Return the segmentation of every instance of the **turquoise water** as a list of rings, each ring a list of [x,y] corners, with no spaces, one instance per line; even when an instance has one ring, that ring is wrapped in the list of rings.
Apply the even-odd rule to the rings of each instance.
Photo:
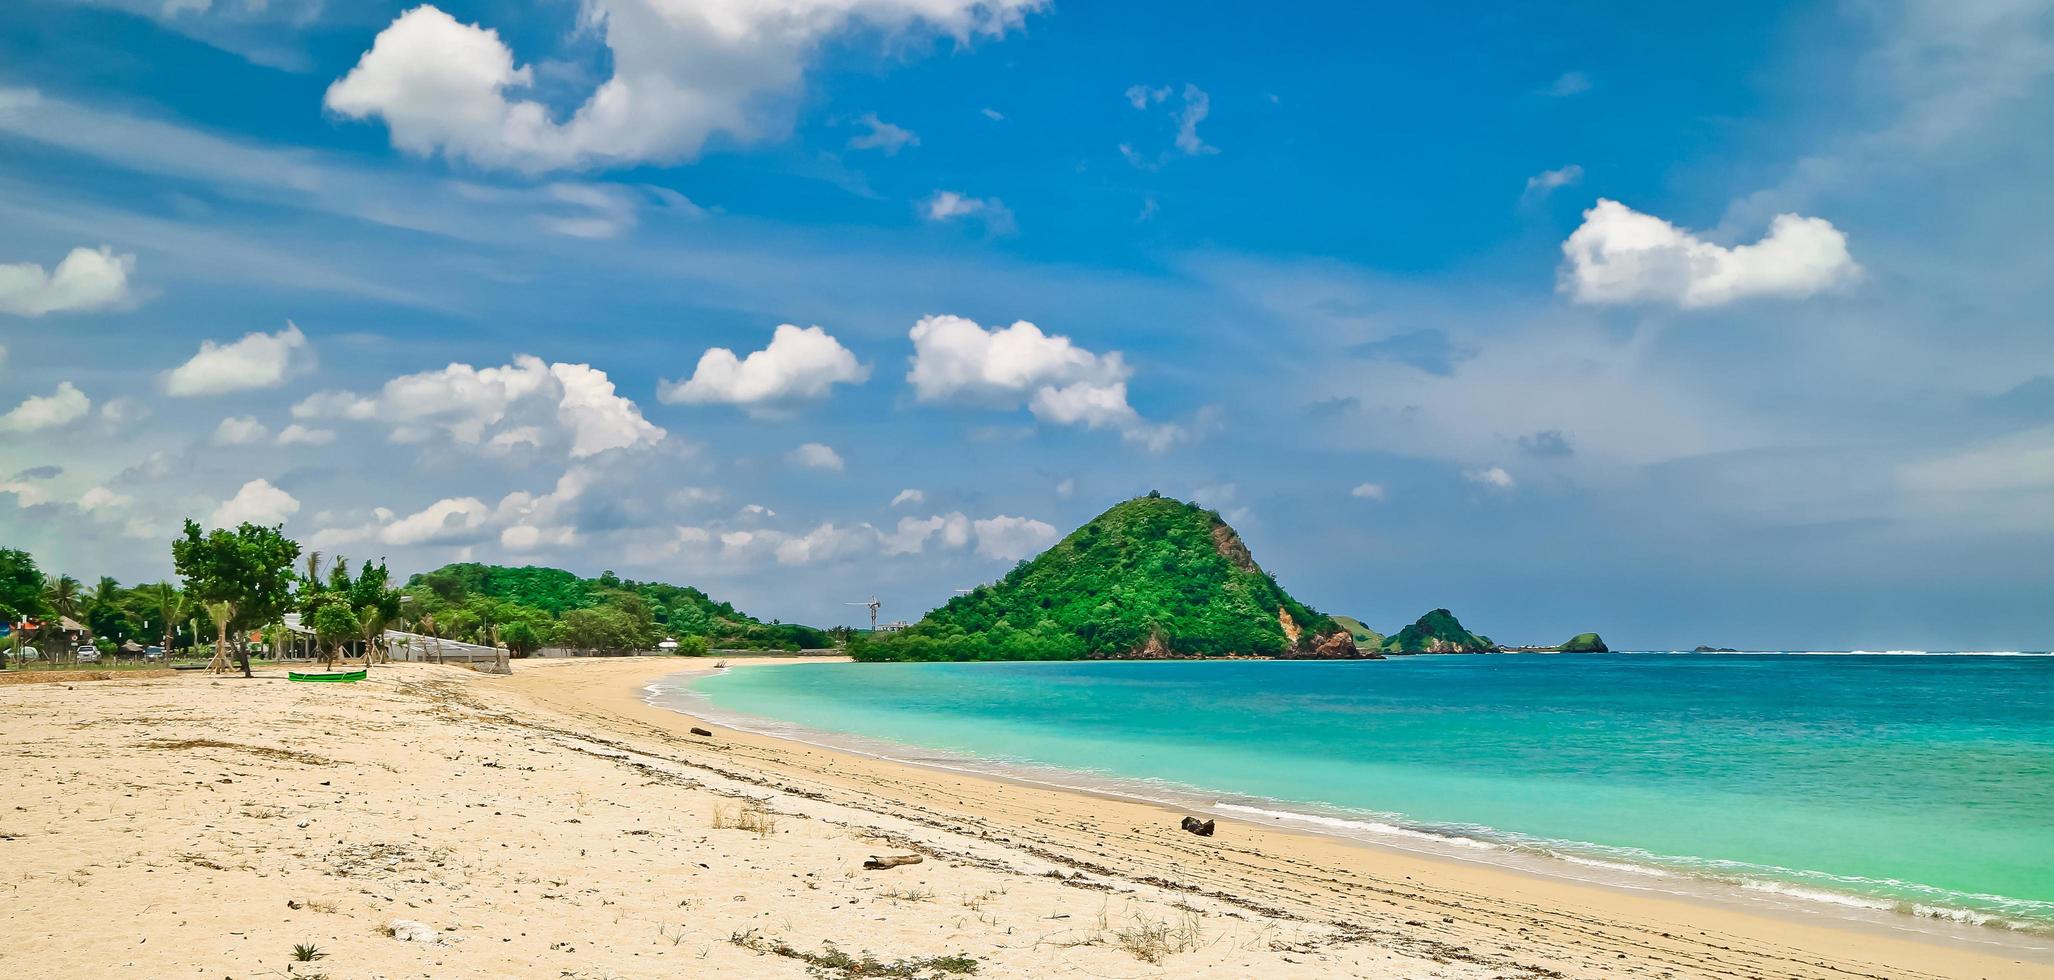
[[[1228,812],[1344,829],[1432,835],[1458,844],[1632,867],[1645,874],[1705,875],[1749,890],[1996,925],[2054,928],[2054,657],[1941,655],[1606,655],[1412,657],[1379,662],[1157,662],[781,665],[726,671],[694,685],[716,710],[969,757],[1203,791]]]

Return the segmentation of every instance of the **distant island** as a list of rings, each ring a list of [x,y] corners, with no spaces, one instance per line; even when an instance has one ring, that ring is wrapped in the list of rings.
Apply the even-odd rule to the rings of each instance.
[[[1560,644],[1545,646],[1501,646],[1488,637],[1468,631],[1449,609],[1431,610],[1414,623],[1387,637],[1366,626],[1353,617],[1333,616],[1334,620],[1348,630],[1359,647],[1386,655],[1450,654],[1464,653],[1533,652],[1604,653],[1610,650],[1598,633],[1593,632],[1581,633]]]
[[[1029,562],[1019,564],[998,582],[956,597],[904,630],[857,635],[848,646],[858,661],[1149,659],[1248,657],[1373,660],[1382,654],[1360,647],[1348,628],[1290,596],[1256,562],[1239,535],[1215,512],[1153,493],[1114,505]]]

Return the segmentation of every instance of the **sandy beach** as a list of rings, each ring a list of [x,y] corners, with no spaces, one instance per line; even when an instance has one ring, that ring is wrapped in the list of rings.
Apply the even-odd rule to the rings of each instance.
[[[511,678],[434,665],[389,664],[357,686],[194,676],[0,686],[0,898],[9,909],[0,938],[0,976],[288,977],[1031,976],[1144,977],[2054,977],[2054,966],[1919,938],[1570,882],[1225,821],[1211,839],[1180,832],[1177,813],[1155,806],[888,762],[711,726],[641,701],[643,685],[704,661],[638,659],[517,662]],[[865,871],[866,859],[907,854],[921,863]]]

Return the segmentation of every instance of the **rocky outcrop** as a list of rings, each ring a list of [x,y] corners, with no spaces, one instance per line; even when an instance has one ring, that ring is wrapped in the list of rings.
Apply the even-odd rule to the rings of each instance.
[[[1497,645],[1487,638],[1467,631],[1448,609],[1437,609],[1429,612],[1385,641],[1383,652],[1406,654],[1470,653],[1491,652],[1497,650]]]

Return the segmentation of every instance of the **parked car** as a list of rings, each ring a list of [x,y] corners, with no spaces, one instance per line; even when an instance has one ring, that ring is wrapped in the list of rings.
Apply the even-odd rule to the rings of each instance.
[[[76,662],[83,664],[93,664],[100,661],[100,653],[97,648],[89,644],[81,644],[77,649],[75,655]]]
[[[156,645],[152,645],[145,648],[143,655],[144,661],[160,661],[166,659],[166,653],[163,647]]]

